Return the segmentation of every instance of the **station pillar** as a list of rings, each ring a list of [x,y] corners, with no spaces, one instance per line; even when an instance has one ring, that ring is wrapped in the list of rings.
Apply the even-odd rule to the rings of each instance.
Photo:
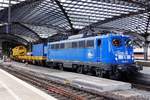
[[[3,56],[2,51],[2,41],[0,41],[0,58],[1,60]]]
[[[149,43],[145,42],[144,47],[144,60],[148,60],[148,44]]]

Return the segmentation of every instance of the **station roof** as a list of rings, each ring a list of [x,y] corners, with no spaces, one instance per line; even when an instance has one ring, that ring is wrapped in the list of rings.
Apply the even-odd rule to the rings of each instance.
[[[9,7],[9,0],[0,0],[0,10],[5,9],[3,8]],[[26,1],[24,0],[11,0],[11,5],[17,4],[23,1]]]
[[[52,36],[58,33],[63,33],[76,34],[77,30],[79,33],[83,33],[87,31],[91,28],[96,29],[94,30],[98,31],[103,28],[108,29],[115,29],[133,33],[135,35],[144,41],[145,40],[150,41],[150,23],[149,25],[150,18],[150,1],[148,0],[11,0],[11,33],[26,39],[29,41],[34,41],[38,40],[42,38],[47,38],[48,36]],[[4,28],[4,30],[6,25],[7,27],[8,19],[8,10],[9,0],[0,0],[0,26]]]

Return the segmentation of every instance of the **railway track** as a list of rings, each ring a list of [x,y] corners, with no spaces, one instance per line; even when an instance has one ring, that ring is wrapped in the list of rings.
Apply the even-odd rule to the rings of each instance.
[[[4,66],[0,65],[0,68],[19,78],[40,89],[44,91],[52,96],[53,96],[59,100],[148,100],[140,97],[133,97],[129,98],[123,97],[119,95],[114,94],[111,92],[106,92],[98,93],[94,91],[82,90],[82,88],[79,88],[70,86],[70,84],[66,84],[55,82],[51,80],[48,79],[46,75],[45,77],[39,75],[37,74],[39,73],[27,71],[20,69],[17,68],[10,65],[11,66]],[[137,83],[136,85],[132,85],[135,87],[137,87]],[[144,89],[143,87],[142,89]]]
[[[68,84],[65,85],[65,84],[58,83],[51,81],[47,79],[42,78],[36,75],[29,73],[31,72],[26,72],[13,68],[9,66],[9,67],[0,66],[0,68],[1,68],[6,71],[22,80],[23,80],[33,85],[38,88],[39,88],[49,94],[53,96],[59,100],[114,100],[116,99],[111,97],[113,96],[109,96],[107,92],[107,95],[106,93],[98,94],[100,93],[96,94],[98,93],[89,92],[73,87]]]
[[[132,87],[142,90],[150,91],[150,86],[141,84],[133,83],[132,82]]]
[[[133,77],[126,81],[127,82],[131,83],[133,88],[136,88],[142,90],[150,91],[150,75],[141,73],[137,73],[137,74],[133,76]]]

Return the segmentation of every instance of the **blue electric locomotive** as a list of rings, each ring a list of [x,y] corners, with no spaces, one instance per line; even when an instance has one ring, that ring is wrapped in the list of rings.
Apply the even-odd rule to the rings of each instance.
[[[117,76],[121,74],[119,73],[125,72],[129,73],[136,72],[142,68],[134,64],[133,51],[132,41],[131,40],[129,36],[124,35],[110,34],[106,34],[108,35],[104,35],[92,37],[83,38],[70,40],[65,40],[54,42],[48,43],[47,59],[47,63],[52,64],[58,66],[62,71],[64,67],[66,67],[71,68],[79,73],[93,72],[95,75],[103,77],[104,75],[107,76]]]

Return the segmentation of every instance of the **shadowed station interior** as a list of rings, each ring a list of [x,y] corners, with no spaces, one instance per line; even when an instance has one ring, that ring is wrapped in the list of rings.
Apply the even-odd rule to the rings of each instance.
[[[0,0],[0,76],[1,74],[0,83],[0,87],[7,91],[0,91],[0,97],[4,97],[4,100],[8,100],[12,98],[19,100],[95,100],[105,100],[112,99],[119,100],[123,99],[127,100],[130,99],[145,100],[150,99],[150,58],[150,0]],[[10,95],[7,98],[6,94]],[[26,91],[32,91],[29,93]]]

